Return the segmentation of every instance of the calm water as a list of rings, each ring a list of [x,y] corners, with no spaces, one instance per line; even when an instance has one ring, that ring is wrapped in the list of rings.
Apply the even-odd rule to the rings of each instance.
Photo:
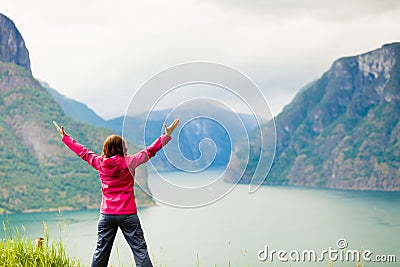
[[[318,256],[322,250],[338,249],[336,243],[339,238],[347,239],[348,249],[370,249],[375,254],[395,255],[400,263],[400,193],[335,191],[285,187],[262,187],[254,194],[247,194],[248,186],[238,184],[227,196],[212,204],[201,208],[191,209],[174,208],[163,204],[139,210],[140,216],[150,251],[158,263],[168,267],[172,266],[185,267],[196,266],[197,258],[201,266],[228,266],[228,261],[233,266],[322,266],[328,266],[328,255],[324,262],[315,263],[282,262],[275,258],[273,262],[260,262],[256,253],[268,246],[269,250],[281,250],[292,251],[315,250]],[[77,257],[85,264],[89,264],[96,242],[96,232],[98,211],[82,211],[64,212],[61,218],[66,221],[66,227],[61,229],[61,238],[66,242],[69,254]],[[43,236],[43,220],[49,226],[51,239],[59,239],[60,229],[57,222],[60,218],[54,211],[50,213],[16,214],[9,216],[13,225],[20,227],[24,225],[29,236],[34,237]],[[133,266],[131,253],[121,234],[119,232],[111,256],[110,266]],[[209,174],[200,174],[195,177],[174,173],[168,173],[164,176],[174,179],[174,183],[198,184],[198,179],[209,180]],[[149,185],[156,194],[162,194],[163,190],[154,174],[150,174]],[[397,266],[389,263],[366,263],[365,266]],[[349,264],[335,262],[333,266],[355,266],[354,262]]]

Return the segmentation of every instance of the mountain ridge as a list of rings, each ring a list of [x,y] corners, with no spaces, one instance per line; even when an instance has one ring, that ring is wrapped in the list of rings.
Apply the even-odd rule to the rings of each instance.
[[[162,125],[173,109],[154,110],[149,115],[149,119],[145,121],[147,113],[142,113],[135,116],[121,116],[108,120],[104,120],[84,104],[78,101],[74,100],[62,95],[45,83],[41,82],[61,106],[66,114],[79,121],[87,123],[95,127],[107,128],[113,131],[117,134],[122,135],[123,126],[125,133],[128,132],[132,134],[124,134],[124,138],[134,144],[141,146],[145,144],[149,144],[159,136],[163,129]],[[182,154],[189,160],[193,160],[200,157],[199,143],[206,138],[212,138],[216,144],[217,150],[216,158],[213,162],[213,166],[226,166],[231,155],[230,142],[226,135],[225,130],[209,120],[203,119],[199,119],[190,122],[186,127],[182,129],[182,138],[180,138],[180,146]],[[181,119],[182,125],[193,117],[202,113],[202,107],[196,105],[181,109],[175,116]],[[208,112],[214,114],[214,117],[227,118],[231,116],[232,112],[217,105],[211,101],[207,104],[208,108]],[[169,163],[164,154],[164,151],[160,151],[157,158],[152,159],[153,164],[158,168],[164,170],[174,170],[175,168]],[[255,118],[249,114],[238,114],[247,130],[250,131],[256,124]],[[232,139],[235,143],[239,138],[235,133],[231,134]],[[144,139],[140,132],[144,130],[146,126],[146,135]],[[197,135],[192,133],[197,131]]]
[[[322,77],[303,88],[275,119],[277,137],[276,156],[266,180],[265,184],[282,184],[323,187],[341,189],[400,191],[400,157],[399,152],[400,140],[400,43],[396,42],[357,56],[341,58],[333,62],[331,67]],[[239,182],[248,183],[255,169],[252,162]],[[272,128],[268,124],[263,127],[263,132],[268,133]],[[253,141],[252,146],[257,147],[259,141]],[[243,162],[237,154],[235,160]],[[253,161],[258,157],[252,155]]]
[[[110,130],[96,128],[76,121],[67,116],[51,94],[50,95],[32,75],[31,70],[25,66],[17,64],[12,60],[1,58],[0,67],[0,181],[0,213],[8,213],[34,211],[45,211],[59,209],[84,209],[99,208],[101,200],[101,186],[97,172],[66,148],[52,124],[53,119],[66,127],[66,132],[78,141],[94,151],[101,152],[104,139],[111,134]],[[154,201],[139,188],[135,188],[135,192],[138,206],[154,205]],[[142,167],[137,170],[136,179],[143,186],[147,185],[147,171]],[[129,144],[130,151],[135,152],[138,148]],[[5,31],[1,28],[4,24],[0,23],[0,34]],[[6,25],[15,25],[9,21]],[[19,31],[15,27],[13,31]]]
[[[85,104],[65,96],[60,93],[56,90],[51,87],[50,85],[43,81],[40,81],[40,84],[52,95],[63,110],[65,112],[72,118],[83,123],[98,127],[104,128],[108,128],[106,120],[97,115],[94,111]]]
[[[31,73],[30,65],[30,61],[28,49],[26,48],[24,40],[22,36],[11,19],[1,13],[0,14],[0,62],[10,62],[23,67]]]

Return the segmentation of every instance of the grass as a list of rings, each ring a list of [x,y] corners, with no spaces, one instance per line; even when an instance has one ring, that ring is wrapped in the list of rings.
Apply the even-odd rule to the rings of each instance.
[[[41,245],[36,245],[33,240],[27,237],[23,227],[22,233],[17,227],[11,227],[8,217],[6,222],[3,221],[4,238],[0,244],[0,266],[3,267],[54,267],[80,267],[81,265],[78,259],[68,257],[66,253],[65,248],[60,237],[60,241],[50,241],[47,227],[45,223],[43,224],[44,228],[45,238],[41,241]]]

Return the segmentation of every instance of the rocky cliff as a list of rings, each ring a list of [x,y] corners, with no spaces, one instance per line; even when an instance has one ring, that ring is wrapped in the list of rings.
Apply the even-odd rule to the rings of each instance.
[[[23,67],[30,71],[30,64],[29,53],[25,45],[25,43],[20,33],[14,24],[9,18],[4,15],[0,13],[0,62],[9,62]]]
[[[271,170],[266,180],[267,184],[285,184],[359,190],[400,190],[400,43],[392,43],[370,52],[361,55],[343,58],[334,62],[332,66],[322,77],[303,88],[293,100],[275,119],[277,134],[277,151]],[[255,168],[251,161],[241,182],[248,182]],[[263,127],[264,132],[271,132],[271,123]],[[255,140],[251,145],[256,148],[259,143]],[[235,160],[242,161],[239,156]]]

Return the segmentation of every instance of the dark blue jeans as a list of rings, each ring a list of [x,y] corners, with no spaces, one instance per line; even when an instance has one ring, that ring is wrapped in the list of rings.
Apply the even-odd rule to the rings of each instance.
[[[100,214],[98,225],[98,236],[97,247],[94,253],[91,266],[94,267],[106,267],[108,263],[112,247],[118,228],[120,228],[133,253],[136,267],[153,267],[147,250],[147,246],[144,237],[143,231],[137,214],[118,215]]]

